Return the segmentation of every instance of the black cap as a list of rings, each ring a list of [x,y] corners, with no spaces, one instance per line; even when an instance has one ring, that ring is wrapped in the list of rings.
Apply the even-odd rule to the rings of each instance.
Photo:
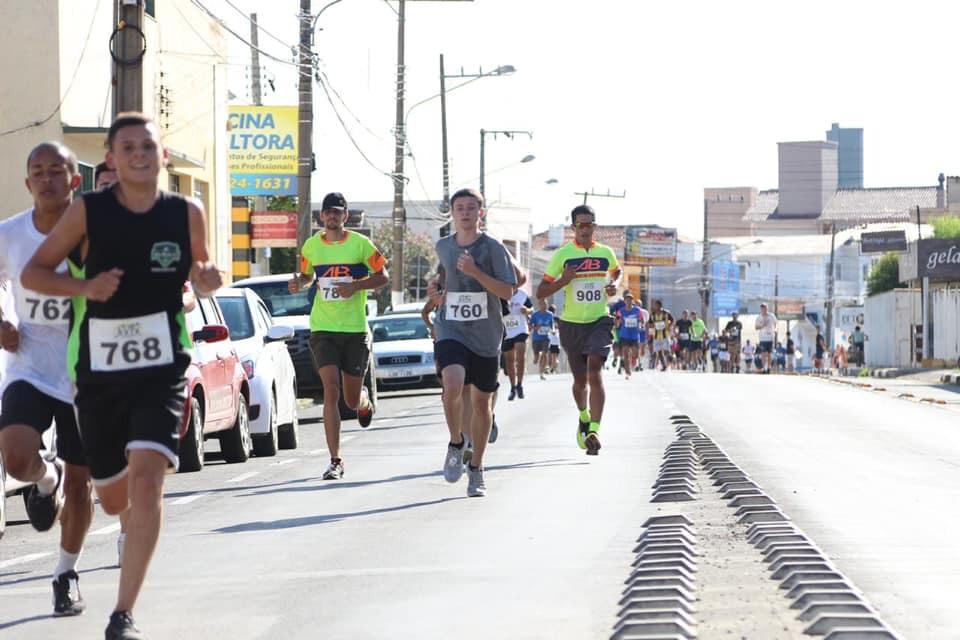
[[[347,202],[342,193],[337,192],[327,193],[322,202],[321,210],[334,209],[338,209],[343,211],[347,211]]]

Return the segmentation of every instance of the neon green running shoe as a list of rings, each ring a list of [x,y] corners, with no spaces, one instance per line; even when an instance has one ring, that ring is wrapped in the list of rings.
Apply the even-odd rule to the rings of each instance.
[[[589,432],[590,423],[578,419],[578,429],[576,435],[578,445],[580,449],[585,450],[587,449],[586,438]]]

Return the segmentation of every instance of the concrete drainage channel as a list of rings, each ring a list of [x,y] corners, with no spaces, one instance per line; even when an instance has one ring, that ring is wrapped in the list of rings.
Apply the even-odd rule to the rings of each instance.
[[[880,617],[863,596],[826,555],[729,456],[686,415],[672,415],[671,419],[678,438],[667,447],[653,490],[651,502],[660,504],[660,514],[647,519],[633,551],[636,555],[623,594],[612,640],[665,640],[727,638],[771,640],[819,636],[832,640],[896,640],[900,638]]]

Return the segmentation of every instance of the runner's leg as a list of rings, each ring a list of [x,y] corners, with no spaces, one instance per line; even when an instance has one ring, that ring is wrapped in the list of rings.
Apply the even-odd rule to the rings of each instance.
[[[492,419],[492,393],[480,391],[472,385],[468,385],[465,389],[465,396],[469,393],[472,412],[470,426],[470,431],[473,436],[474,450],[470,464],[474,467],[483,467],[483,457],[491,429]]]
[[[445,367],[441,373],[443,381],[442,400],[445,416],[450,436],[450,443],[455,444],[463,442],[463,433],[461,428],[462,412],[462,401],[464,389],[465,369],[462,365],[454,364]]]
[[[515,358],[515,364],[517,383],[517,387],[522,387],[525,370],[526,352],[526,341],[522,342],[517,342],[514,346],[513,351]]]
[[[41,434],[35,429],[27,425],[19,424],[11,424],[0,431],[0,452],[2,452],[5,469],[7,474],[23,482],[36,483],[43,479],[48,469],[48,463],[41,457],[39,452],[43,447]]]
[[[91,486],[89,467],[66,463],[65,467],[64,480],[64,504],[61,516],[61,528],[60,545],[62,550],[72,554],[79,554],[94,514],[94,506],[91,494]]]
[[[503,352],[506,367],[506,372],[510,382],[511,390],[515,389],[517,385],[516,356],[515,351],[515,345],[511,345],[509,349]]]
[[[590,387],[589,394],[589,401],[591,421],[597,423],[601,422],[605,401],[605,391],[602,378],[602,367],[604,358],[596,355],[589,355],[587,358],[587,381]]]
[[[324,398],[323,407],[323,418],[326,441],[331,458],[340,458],[340,435],[341,431],[339,402],[341,391],[341,376],[339,368],[335,365],[327,365],[320,367],[319,372],[322,381]]]

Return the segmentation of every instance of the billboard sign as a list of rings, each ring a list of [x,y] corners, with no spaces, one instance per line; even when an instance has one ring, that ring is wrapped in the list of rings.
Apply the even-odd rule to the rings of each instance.
[[[713,261],[712,266],[712,279],[711,310],[714,317],[728,316],[740,310],[740,268],[737,263],[729,261]]]
[[[257,248],[270,247],[297,247],[297,239],[298,213],[294,211],[253,211],[250,217],[251,239],[251,247]]]
[[[866,232],[861,235],[861,243],[860,248],[861,254],[896,252],[905,252],[907,248],[906,235],[904,230],[896,230],[894,231],[870,232]]]
[[[960,281],[960,239],[923,239],[918,242],[918,259],[919,277],[927,277],[939,281]]]
[[[674,266],[677,261],[677,234],[676,229],[659,227],[654,225],[625,227],[625,237],[624,264],[628,266]]]
[[[229,109],[228,128],[228,158],[232,196],[272,196],[297,195],[298,154],[298,106],[251,106],[231,105]]]

